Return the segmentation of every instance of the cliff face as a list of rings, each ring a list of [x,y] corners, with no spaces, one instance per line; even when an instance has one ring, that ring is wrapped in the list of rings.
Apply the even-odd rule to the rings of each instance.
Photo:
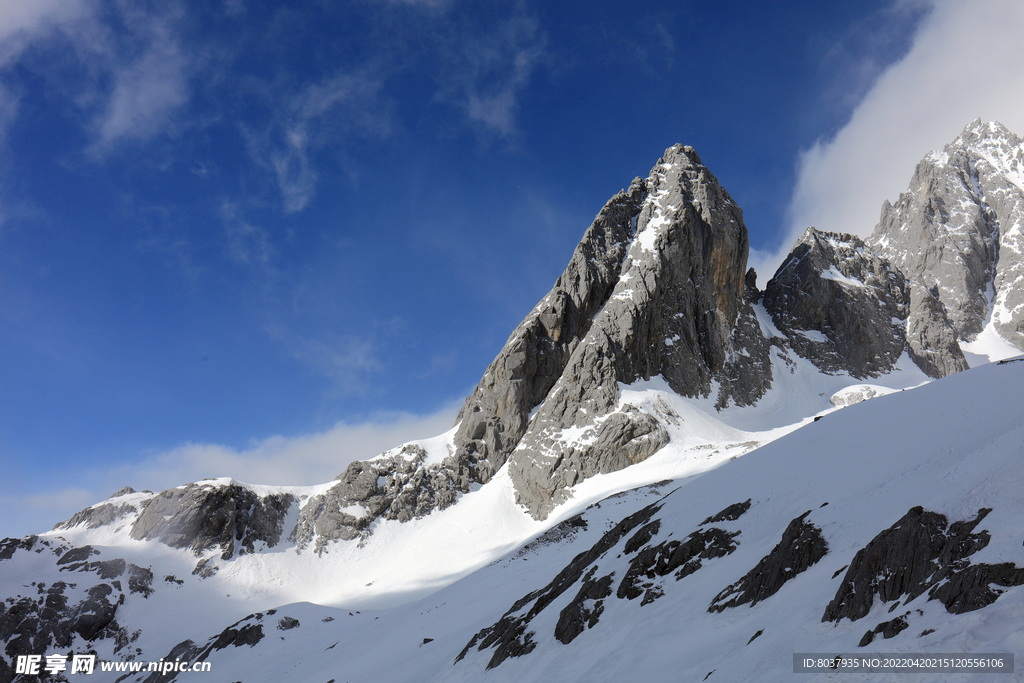
[[[971,341],[982,331],[990,317],[998,334],[1019,349],[1024,350],[1024,259],[1024,142],[1000,124],[975,121],[968,125],[954,142],[926,156],[918,165],[907,192],[901,194],[895,204],[884,203],[877,228],[867,243],[904,273],[922,303],[911,317],[911,326],[934,331],[928,334]],[[943,308],[946,321],[936,311]]]
[[[789,345],[797,354],[810,360],[823,372],[833,373],[846,372],[857,378],[876,377],[892,370],[905,348],[905,333],[909,299],[905,278],[885,260],[865,249],[865,244],[855,236],[824,232],[809,227],[767,285],[763,301],[777,328],[786,335]]]
[[[566,497],[569,487],[595,474],[614,471],[646,459],[669,441],[659,417],[619,403],[619,385],[660,375],[678,395],[707,398],[717,384],[719,405],[754,403],[771,384],[768,346],[756,328],[751,302],[745,296],[745,272],[748,243],[741,211],[690,147],[671,147],[640,186],[644,188],[643,200],[632,220],[635,229],[616,282],[511,456],[510,471],[519,501],[540,518]]]

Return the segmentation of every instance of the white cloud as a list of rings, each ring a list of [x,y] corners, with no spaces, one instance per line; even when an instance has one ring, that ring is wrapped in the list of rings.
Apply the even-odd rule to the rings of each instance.
[[[315,156],[336,143],[341,138],[351,135],[387,136],[390,132],[390,112],[385,103],[378,97],[383,83],[365,70],[360,73],[339,73],[307,86],[297,95],[272,112],[272,124],[262,132],[243,130],[253,160],[274,171],[286,214],[304,210],[315,196],[319,179],[315,163]]]
[[[83,20],[90,16],[93,8],[92,3],[81,0],[6,0],[0,4],[0,67],[15,59],[32,41],[57,29]]]
[[[175,27],[181,15],[163,5],[159,13],[147,12],[127,3],[112,3],[103,6],[91,0],[10,0],[0,3],[0,77],[21,59],[29,46],[70,47],[79,68],[75,79],[63,81],[45,66],[29,65],[45,77],[55,92],[62,92],[70,104],[80,109],[90,121],[89,128],[93,138],[89,151],[95,155],[104,155],[121,141],[149,139],[167,130],[177,112],[190,98],[189,79],[194,68],[195,51],[183,48]],[[0,83],[0,134],[14,118],[16,100]]]
[[[446,63],[440,76],[440,89],[438,99],[451,102],[463,108],[470,120],[506,138],[516,132],[515,119],[520,93],[525,88],[545,53],[546,37],[541,31],[535,18],[518,13],[512,16],[494,30],[486,33],[463,33],[450,45],[442,46],[442,60]]]
[[[894,200],[907,187],[917,162],[927,153],[952,141],[964,126],[976,118],[999,121],[1015,132],[1024,135],[1024,10],[1024,4],[1016,0],[978,0],[968,3],[957,0],[934,0],[932,12],[922,21],[907,56],[884,70],[856,108],[849,122],[832,140],[821,140],[802,155],[781,253],[751,253],[751,263],[763,277],[771,275],[798,236],[809,226],[866,236],[875,228],[884,199]]]
[[[0,495],[0,536],[39,533],[68,518],[81,509],[100,502],[124,486],[158,491],[206,478],[231,477],[247,483],[275,485],[311,485],[329,482],[355,460],[365,460],[410,440],[428,438],[448,431],[452,426],[461,403],[452,402],[431,415],[422,416],[403,413],[384,414],[362,424],[339,423],[325,432],[293,437],[274,436],[254,443],[247,448],[237,449],[217,444],[189,443],[165,452],[145,455],[138,462],[103,471],[84,471],[79,473],[80,482],[76,487],[28,496]]]
[[[110,67],[115,84],[101,113],[95,121],[97,139],[93,150],[104,152],[122,140],[146,140],[166,130],[172,117],[189,99],[188,73],[191,67],[189,58],[174,36],[166,19],[150,18],[140,32],[147,44],[145,52],[136,59],[124,61],[116,60]]]

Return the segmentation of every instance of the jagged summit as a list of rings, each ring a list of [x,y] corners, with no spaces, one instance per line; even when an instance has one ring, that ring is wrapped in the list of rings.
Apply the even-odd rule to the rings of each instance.
[[[807,229],[766,287],[763,302],[775,324],[787,337],[790,346],[799,356],[810,359],[822,372],[847,372],[856,378],[875,377],[892,371],[905,349],[905,324],[908,313],[908,292],[903,276],[891,268],[889,262],[865,249],[865,243],[855,236],[816,230],[812,227]]]
[[[1024,276],[1024,142],[999,123],[977,120],[967,125],[959,137],[940,151],[930,153],[917,166],[908,190],[894,203],[884,202],[879,223],[867,243],[901,270],[911,283],[912,296],[919,304],[911,314],[911,325],[936,338],[974,341],[990,321],[997,333],[1005,340],[1024,351],[1024,289],[1019,284]]]

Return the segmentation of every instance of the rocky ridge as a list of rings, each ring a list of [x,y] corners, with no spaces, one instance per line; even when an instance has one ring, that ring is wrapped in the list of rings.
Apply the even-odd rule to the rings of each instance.
[[[944,152],[931,154],[919,164],[909,191],[883,208],[882,219],[870,240],[809,228],[761,292],[746,265],[748,246],[742,212],[691,147],[670,147],[646,178],[636,178],[601,209],[554,286],[517,327],[464,404],[442,452],[428,452],[418,443],[406,444],[372,459],[351,463],[331,487],[302,504],[294,529],[257,528],[252,538],[269,542],[283,534],[298,547],[323,551],[332,542],[366,538],[377,519],[409,521],[449,507],[475,485],[488,483],[506,463],[520,504],[541,520],[583,480],[640,463],[664,447],[678,418],[668,407],[643,408],[620,401],[620,386],[660,376],[676,394],[691,398],[713,398],[718,411],[755,404],[770,390],[777,373],[791,371],[796,357],[810,360],[821,372],[866,379],[891,373],[904,352],[929,376],[937,378],[968,368],[960,343],[979,332],[989,312],[998,331],[1009,339],[1024,322],[1024,287],[1013,286],[1024,274],[1021,246],[1024,227],[1024,145],[1002,126],[975,121]],[[197,548],[217,543],[230,556],[235,542],[246,543],[246,511],[239,520],[190,522],[242,493],[234,491],[209,504],[174,493],[158,504],[163,513],[202,537]],[[266,505],[282,520],[292,502],[243,502],[261,520]],[[128,512],[105,508],[91,512],[90,524]],[[159,532],[136,532],[177,544],[177,538],[164,523]],[[770,331],[759,318],[759,310],[775,325]]]
[[[983,330],[990,316],[998,334],[1019,349],[1024,350],[1024,215],[1024,142],[999,123],[978,120],[967,125],[959,137],[940,151],[930,153],[918,164],[907,192],[901,194],[895,204],[884,202],[879,223],[867,244],[901,270],[912,286],[911,336],[918,345],[930,340],[951,349],[951,339],[971,341]]]
[[[646,179],[636,179],[601,210],[556,285],[513,333],[465,405],[446,443],[409,443],[348,467],[334,482],[307,496],[226,481],[199,482],[156,494],[125,489],[58,526],[57,531],[123,533],[132,542],[154,541],[180,551],[195,565],[185,582],[206,591],[255,552],[255,565],[272,555],[328,551],[334,541],[365,540],[378,520],[410,521],[450,507],[476,485],[488,483],[506,466],[517,502],[542,519],[584,479],[639,464],[669,444],[684,420],[666,402],[634,406],[622,386],[660,376],[672,391],[723,412],[758,403],[803,358],[821,373],[860,380],[890,373],[904,352],[934,378],[967,368],[959,343],[972,318],[974,289],[923,285],[885,253],[898,238],[910,242],[915,211],[938,207],[941,192],[925,203],[906,203],[907,225],[885,228],[886,238],[868,240],[809,228],[762,293],[746,263],[746,234],[740,210],[691,148],[671,147]],[[721,581],[701,568],[724,562],[749,543],[737,521],[752,503],[733,503],[697,526],[695,520],[749,494],[744,490],[682,523],[662,522],[660,502],[626,518],[560,572],[549,586],[528,594],[503,616],[465,644],[463,657],[492,648],[490,669],[543,645],[536,622],[563,645],[576,642],[618,610],[660,602],[678,586],[714,584],[702,608],[718,614],[774,597],[799,575],[820,576],[817,566],[831,551],[823,535],[825,512],[789,511],[778,527],[756,539],[782,539]],[[108,547],[72,544],[58,536],[0,542],[0,561],[23,567],[50,554],[60,581],[28,582],[0,603],[0,637],[8,657],[49,647],[102,648],[125,661],[143,654],[130,648],[138,637],[129,620],[142,602],[179,590],[185,581]],[[925,593],[952,613],[984,609],[1009,588],[1024,585],[1023,562],[978,563],[967,558],[990,543],[988,531],[972,531],[989,514],[949,525],[944,516],[917,507],[846,562],[851,569],[827,611],[825,621],[860,620],[870,609],[874,586],[881,602],[912,601]],[[989,210],[957,214],[979,218],[954,230],[952,213],[944,219],[951,249],[968,248],[981,277],[991,279],[993,322],[1014,321],[1013,241],[1019,233],[1013,192],[994,177],[983,183],[1004,205],[981,192]],[[971,124],[979,136],[963,154],[980,179],[988,168],[1019,168],[992,150],[1019,148],[995,126]],[[264,636],[258,615],[230,627],[201,648],[186,640],[171,655],[208,657],[227,646],[255,646]],[[916,618],[908,612],[877,624],[863,639],[897,637]],[[870,384],[835,399],[837,407],[878,392]],[[572,518],[553,543],[587,529],[586,519]],[[920,577],[909,569],[908,553],[931,558]],[[896,574],[911,577],[900,585],[885,583]],[[0,657],[0,683],[11,671]],[[298,628],[298,620],[290,618],[279,630]],[[948,187],[935,181],[920,193]]]

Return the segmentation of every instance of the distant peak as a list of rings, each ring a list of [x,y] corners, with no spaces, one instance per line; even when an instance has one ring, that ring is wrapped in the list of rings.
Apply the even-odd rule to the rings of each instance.
[[[979,117],[966,126],[956,140],[952,143],[952,147],[975,147],[982,143],[994,141],[1006,141],[1012,146],[1017,146],[1020,142],[1016,135],[1007,129],[1004,125],[997,121],[983,121]]]
[[[702,166],[703,164],[699,156],[693,147],[684,145],[677,143],[666,150],[658,164],[671,165],[682,162],[686,166]]]

